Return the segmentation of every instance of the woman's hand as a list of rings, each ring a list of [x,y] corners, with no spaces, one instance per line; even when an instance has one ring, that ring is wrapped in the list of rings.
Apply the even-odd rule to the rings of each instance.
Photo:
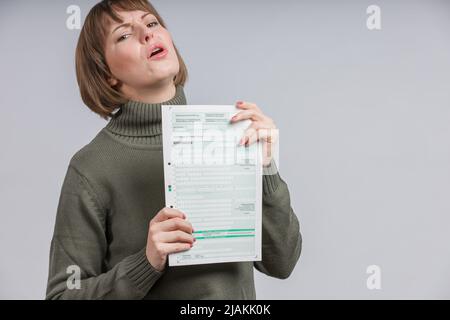
[[[165,268],[168,254],[188,250],[192,247],[195,240],[193,236],[192,237],[193,229],[191,223],[186,220],[185,214],[178,210],[165,207],[150,221],[146,249],[146,255],[149,262],[156,270],[161,271]]]
[[[269,166],[273,155],[273,147],[278,140],[279,135],[278,130],[273,120],[267,116],[263,114],[260,108],[256,104],[248,102],[238,101],[236,105],[238,108],[243,110],[236,114],[230,121],[233,123],[243,120],[249,119],[253,122],[246,131],[239,144],[248,146],[257,141],[262,141],[263,151],[263,166]]]

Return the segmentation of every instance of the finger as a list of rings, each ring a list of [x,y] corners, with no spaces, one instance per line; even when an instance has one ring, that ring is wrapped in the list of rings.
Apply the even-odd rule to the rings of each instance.
[[[262,128],[270,128],[271,124],[264,121],[253,121],[248,127],[244,133],[245,134],[249,133],[248,134],[248,135],[252,133],[253,133],[254,130],[258,130]]]
[[[258,140],[265,141],[268,143],[273,144],[275,144],[278,140],[279,135],[279,131],[278,129],[270,128],[260,128],[258,131]]]
[[[262,153],[263,160],[263,164],[264,166],[268,166],[270,163],[273,156],[272,155],[272,144],[270,143],[263,143],[263,151],[262,149],[263,155]]]
[[[249,102],[242,101],[238,101],[236,104],[237,107],[241,109],[247,110],[251,109],[250,110],[262,111],[261,110],[256,104]]]
[[[248,137],[247,141],[246,142],[246,146],[249,146],[257,141],[258,141],[258,134],[256,129],[255,131],[251,133]]]
[[[278,129],[274,128],[266,127],[269,125],[262,122],[253,122],[246,130],[243,137],[240,142],[241,146],[243,144],[250,145],[255,142],[259,140],[263,140],[271,143],[276,141]]]
[[[174,253],[179,252],[185,251],[190,249],[193,245],[190,243],[159,243],[158,246],[158,251],[163,253],[166,254]]]
[[[193,235],[179,230],[175,230],[177,231],[163,232],[159,234],[158,235],[159,240],[160,242],[169,243],[181,242],[186,243],[192,243],[195,241]]]
[[[176,218],[185,219],[186,215],[182,212],[179,210],[171,208],[166,207],[161,210],[158,213],[152,220],[151,223],[158,223],[169,219]]]
[[[245,110],[240,112],[239,112],[235,115],[232,117],[230,121],[233,123],[239,121],[249,119],[255,121],[260,121],[264,120],[263,115],[260,113],[256,111],[252,110]]]
[[[167,220],[163,221],[157,224],[156,229],[165,232],[179,230],[183,231],[187,233],[192,233],[193,229],[192,224],[188,221],[181,219],[177,217],[178,218],[174,218]]]
[[[256,126],[253,124],[247,128],[244,133],[242,138],[239,143],[241,145],[247,144],[250,137],[256,134],[257,132]]]

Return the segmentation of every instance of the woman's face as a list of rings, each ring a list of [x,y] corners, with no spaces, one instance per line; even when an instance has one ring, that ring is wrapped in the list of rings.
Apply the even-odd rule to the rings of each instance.
[[[117,13],[124,22],[122,24],[112,21],[105,44],[105,55],[106,61],[115,79],[108,79],[111,85],[116,85],[118,79],[122,84],[120,90],[124,93],[134,94],[147,88],[152,87],[159,87],[166,84],[173,84],[172,80],[179,73],[179,62],[169,32],[159,24],[159,22],[153,14],[141,11],[121,11]],[[161,47],[166,51],[163,57],[159,55],[151,57],[154,46]]]

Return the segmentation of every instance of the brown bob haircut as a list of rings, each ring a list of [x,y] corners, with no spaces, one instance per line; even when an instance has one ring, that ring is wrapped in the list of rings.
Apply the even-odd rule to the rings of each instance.
[[[95,5],[88,14],[81,30],[76,49],[75,62],[77,80],[83,102],[94,112],[100,115],[103,119],[108,120],[112,115],[116,109],[129,100],[119,90],[121,85],[120,80],[117,85],[111,86],[108,81],[113,76],[106,62],[105,55],[105,41],[109,30],[111,19],[118,23],[123,23],[116,12],[121,11],[131,11],[138,10],[149,12],[155,16],[162,27],[166,28],[166,25],[161,17],[152,5],[147,0],[103,0]],[[179,61],[180,69],[178,73],[174,78],[174,84],[184,86],[188,76],[187,68],[174,43],[174,47]]]

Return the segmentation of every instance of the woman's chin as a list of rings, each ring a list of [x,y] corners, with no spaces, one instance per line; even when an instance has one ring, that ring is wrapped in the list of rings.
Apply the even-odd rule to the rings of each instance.
[[[159,72],[155,72],[151,74],[152,75],[148,77],[153,80],[152,81],[152,82],[161,83],[170,83],[170,81],[172,81],[178,73],[179,72],[174,72],[170,70],[171,71],[166,70],[162,70]]]

